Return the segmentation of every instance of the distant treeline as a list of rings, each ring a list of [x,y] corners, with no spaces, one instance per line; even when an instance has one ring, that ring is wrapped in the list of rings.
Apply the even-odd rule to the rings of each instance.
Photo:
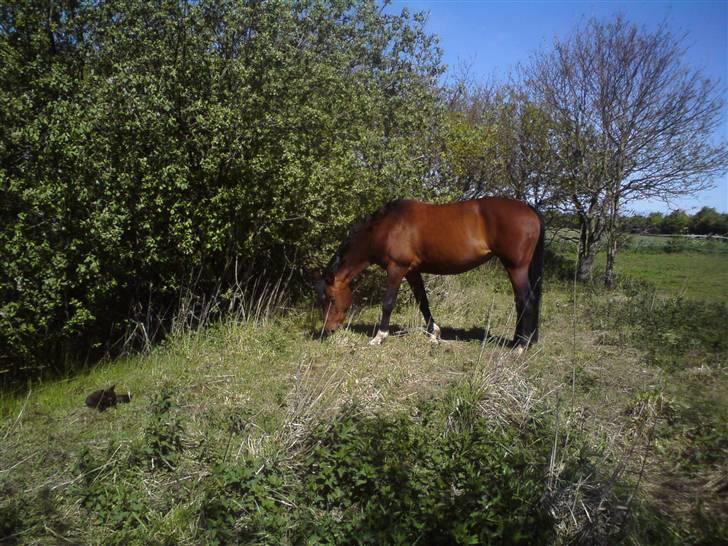
[[[634,234],[656,234],[675,235],[680,234],[728,236],[728,214],[717,212],[715,208],[705,206],[692,216],[682,209],[677,209],[667,214],[655,212],[644,215],[639,214],[620,216],[620,227],[622,232]],[[559,213],[554,211],[549,214],[550,224],[554,227],[565,227],[573,229],[578,229],[579,221],[574,214],[566,213]]]
[[[728,214],[717,212],[713,207],[703,207],[697,213],[690,215],[683,210],[678,209],[666,215],[662,213],[657,212],[646,215],[639,215],[629,216],[622,219],[624,230],[633,233],[658,234],[683,234],[706,235],[717,235],[724,236],[728,235]]]

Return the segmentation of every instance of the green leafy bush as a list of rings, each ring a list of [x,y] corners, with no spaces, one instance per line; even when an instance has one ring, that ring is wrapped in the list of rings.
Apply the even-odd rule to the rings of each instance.
[[[133,320],[144,328],[142,339],[153,337],[157,322],[171,318],[183,287],[207,294],[244,276],[293,270],[297,280],[329,254],[352,221],[394,197],[418,195],[427,171],[432,129],[437,122],[436,81],[442,70],[436,39],[425,33],[422,15],[388,15],[371,0],[281,2],[163,1],[116,0],[101,3],[84,0],[68,3],[9,2],[0,11],[0,220],[0,368],[5,380],[66,369],[114,350]]]
[[[250,459],[246,459],[234,465],[219,465],[214,469],[212,478],[201,503],[200,516],[200,524],[207,544],[245,543],[257,541],[268,543],[284,543],[288,526],[295,517],[289,505],[283,503],[291,482],[286,479],[286,473],[278,466],[273,466]]]
[[[311,440],[312,450],[306,460],[307,476],[304,485],[312,509],[304,526],[326,543],[410,543],[417,539],[427,544],[482,544],[496,541],[505,544],[528,544],[547,543],[553,535],[550,518],[539,502],[544,493],[543,474],[547,459],[542,444],[525,434],[521,436],[494,431],[484,419],[467,419],[470,428],[443,434],[425,423],[415,423],[407,416],[367,417],[351,412],[343,415],[331,426],[316,433]]]
[[[153,398],[150,405],[150,413],[141,440],[133,447],[130,459],[132,463],[148,465],[150,470],[169,469],[175,469],[180,454],[183,450],[182,437],[183,430],[181,424],[174,412],[175,405],[172,399],[172,394],[168,389],[164,389]]]
[[[497,431],[483,419],[467,412],[461,417],[469,424],[444,432],[437,408],[425,406],[415,421],[407,414],[388,416],[364,416],[351,406],[333,421],[311,432],[295,461],[274,463],[246,460],[239,464],[219,466],[201,507],[201,524],[207,540],[220,543],[253,541],[323,544],[404,544],[419,541],[426,544],[477,544],[497,542],[504,544],[548,544],[554,537],[553,523],[543,502],[545,487],[543,476],[548,460],[548,439],[538,435],[535,428],[515,433]]]

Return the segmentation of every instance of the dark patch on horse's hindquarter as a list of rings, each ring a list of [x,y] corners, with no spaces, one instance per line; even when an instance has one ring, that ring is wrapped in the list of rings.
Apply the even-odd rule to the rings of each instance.
[[[97,390],[88,395],[85,401],[87,407],[97,409],[101,412],[106,410],[107,408],[115,406],[119,403],[129,403],[131,399],[131,394],[117,394],[114,392],[115,386],[111,386],[110,388]]]

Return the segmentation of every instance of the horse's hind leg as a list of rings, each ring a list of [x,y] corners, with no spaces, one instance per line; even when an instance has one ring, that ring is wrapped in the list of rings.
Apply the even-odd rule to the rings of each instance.
[[[411,271],[405,276],[412,290],[413,294],[426,323],[426,329],[433,342],[439,342],[440,338],[440,329],[433,319],[430,309],[422,277],[420,273],[416,271]]]
[[[387,269],[388,277],[388,286],[382,308],[382,316],[377,334],[370,342],[370,345],[380,345],[389,334],[389,325],[390,317],[396,301],[398,290],[405,273],[401,268],[396,267]]]
[[[531,300],[531,289],[528,274],[528,266],[523,267],[511,267],[507,268],[508,273],[511,281],[514,293],[517,317],[515,334],[513,343],[519,352],[528,347],[534,331],[533,318],[533,306]]]

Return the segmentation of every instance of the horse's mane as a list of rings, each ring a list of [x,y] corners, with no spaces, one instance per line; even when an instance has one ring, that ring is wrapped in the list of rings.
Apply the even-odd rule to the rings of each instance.
[[[328,279],[333,277],[342,266],[344,257],[352,243],[359,234],[366,229],[371,229],[385,216],[400,205],[401,200],[395,200],[387,203],[371,214],[367,214],[361,218],[350,227],[347,237],[341,243],[327,265],[324,271],[324,278]]]

